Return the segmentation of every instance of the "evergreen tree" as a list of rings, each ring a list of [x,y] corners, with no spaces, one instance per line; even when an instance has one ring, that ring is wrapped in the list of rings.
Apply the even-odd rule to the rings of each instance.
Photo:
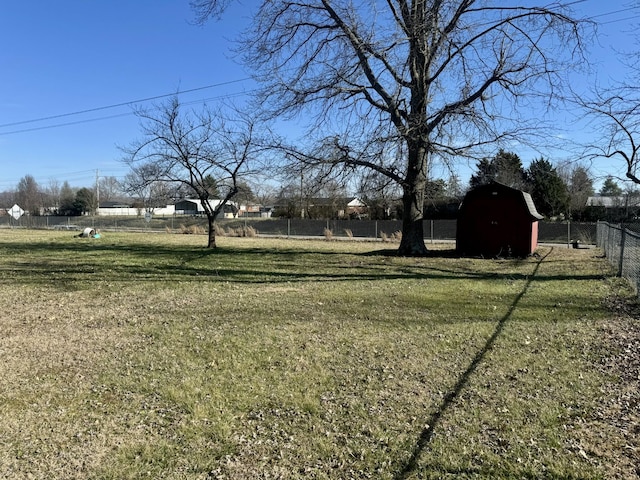
[[[220,191],[218,185],[218,183],[212,175],[209,174],[204,177],[202,182],[204,188],[208,193],[210,199],[216,199],[220,197]]]
[[[601,189],[599,193],[602,196],[610,196],[615,197],[620,196],[624,193],[622,189],[614,179],[609,175],[605,180]]]
[[[231,199],[239,204],[244,204],[244,205],[252,203],[256,201],[256,197],[251,186],[247,183],[243,181],[238,180],[237,185],[237,194]]]
[[[477,162],[476,173],[473,174],[470,179],[470,188],[476,188],[483,185],[490,183],[496,180],[496,171],[495,166],[492,159],[484,158]]]
[[[569,204],[569,197],[567,187],[555,168],[548,160],[541,158],[532,162],[527,171],[527,177],[530,193],[539,213],[548,217],[553,217],[566,212]]]
[[[500,149],[498,153],[493,158],[480,160],[476,168],[477,172],[470,178],[470,187],[473,188],[490,183],[493,180],[513,188],[522,189],[525,187],[525,172],[523,168],[521,160],[517,154]]]
[[[81,215],[85,213],[94,214],[97,207],[96,202],[96,197],[93,190],[86,188],[80,188],[76,193],[74,204],[74,208],[77,214]]]

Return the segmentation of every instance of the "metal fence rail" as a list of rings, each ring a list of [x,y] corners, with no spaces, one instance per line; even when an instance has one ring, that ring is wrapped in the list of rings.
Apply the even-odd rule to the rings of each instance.
[[[626,226],[611,224],[604,222],[598,222],[597,227],[597,239],[596,246],[602,248],[608,261],[616,270],[617,275],[628,280],[637,293],[640,293],[640,234]]]

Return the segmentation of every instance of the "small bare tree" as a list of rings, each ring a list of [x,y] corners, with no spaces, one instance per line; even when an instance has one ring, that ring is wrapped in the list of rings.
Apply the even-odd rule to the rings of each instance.
[[[134,174],[131,178],[137,178],[140,186],[148,186],[157,182],[185,185],[200,200],[208,222],[208,248],[216,248],[214,223],[238,191],[238,182],[241,175],[248,173],[249,164],[256,153],[256,137],[255,120],[236,111],[234,120],[230,120],[221,110],[213,111],[205,107],[201,111],[183,110],[176,96],[156,110],[137,110],[136,115],[141,119],[142,139],[123,149],[126,155],[125,160],[130,166]],[[210,188],[212,179],[216,182],[220,198],[213,201]]]
[[[99,179],[98,185],[99,201],[113,201],[117,199],[121,199],[123,193],[123,186],[117,178],[113,176],[104,176]]]
[[[51,178],[45,188],[45,194],[47,199],[46,206],[49,210],[49,213],[57,214],[59,209],[60,203],[60,199],[61,185],[59,181],[55,178]]]
[[[19,180],[16,190],[17,201],[20,206],[31,215],[39,215],[42,199],[40,193],[40,188],[34,177],[30,175],[27,175]]]

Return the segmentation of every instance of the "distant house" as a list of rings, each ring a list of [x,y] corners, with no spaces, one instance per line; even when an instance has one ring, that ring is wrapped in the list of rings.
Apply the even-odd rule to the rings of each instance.
[[[96,212],[97,215],[102,216],[141,216],[148,210],[142,207],[138,207],[126,202],[108,201],[101,202]],[[157,216],[170,216],[175,214],[175,209],[173,205],[167,205],[163,207],[156,207],[152,209],[153,214]]]
[[[288,216],[316,219],[321,218],[335,218],[339,219],[352,218],[358,218],[367,215],[368,209],[366,204],[356,197],[307,197],[299,198],[280,198],[274,207],[277,211]]]
[[[342,216],[349,217],[366,215],[368,212],[367,205],[358,198],[356,197],[348,197],[350,198],[345,198],[346,204],[345,210],[338,213],[342,213]]]
[[[460,207],[457,223],[456,246],[458,251],[463,254],[491,257],[500,256],[518,256],[523,257],[533,253],[537,247],[538,237],[538,221],[543,218],[537,211],[530,194],[495,182],[469,190]]]
[[[241,204],[238,208],[238,217],[261,218],[271,218],[273,210],[273,207],[266,207],[259,204]]]
[[[175,203],[175,211],[176,215],[205,215],[205,210],[200,199],[184,199]],[[223,210],[223,218],[236,218],[238,213],[238,206],[233,202],[227,202]],[[218,199],[214,199],[207,201],[213,210],[223,201]]]
[[[631,219],[636,219],[640,214],[640,196],[636,195],[622,195],[620,196],[592,196],[587,198],[586,205],[586,210],[590,220],[594,220],[623,221]]]
[[[620,196],[591,196],[587,198],[586,207],[619,208],[629,207],[632,208],[636,208],[640,207],[640,196],[634,195],[624,195]]]

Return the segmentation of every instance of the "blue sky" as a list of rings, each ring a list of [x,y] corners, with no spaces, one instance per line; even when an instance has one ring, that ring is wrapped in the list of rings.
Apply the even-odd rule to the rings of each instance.
[[[91,185],[97,169],[100,175],[122,176],[127,171],[120,162],[121,152],[117,147],[127,144],[139,137],[138,123],[130,104],[36,122],[32,120],[130,102],[141,105],[137,100],[211,86],[180,97],[186,102],[245,92],[253,87],[242,67],[229,58],[230,41],[247,20],[244,11],[236,8],[221,22],[211,22],[203,26],[193,25],[194,17],[187,0],[117,0],[101,1],[85,0],[31,1],[7,0],[0,10],[0,126],[0,190],[13,188],[25,174],[33,175],[40,184],[47,184],[52,177],[78,186]],[[66,123],[76,124],[52,128],[42,128]]]
[[[31,0],[5,0],[0,11],[0,191],[14,189],[21,177],[30,174],[43,186],[52,179],[69,182],[74,186],[91,186],[97,175],[123,177],[127,170],[120,161],[121,153],[118,149],[139,137],[138,121],[132,114],[132,105],[144,105],[140,100],[192,90],[180,96],[184,102],[219,98],[226,95],[243,96],[254,87],[243,68],[230,57],[231,40],[247,24],[254,0],[233,5],[220,22],[210,22],[203,26],[192,25],[194,17],[187,0]],[[604,81],[622,71],[613,49],[630,50],[636,47],[631,30],[640,21],[626,0],[585,0],[574,5],[578,17],[592,17],[599,22],[599,45],[591,47],[593,61],[598,63],[598,77]],[[620,164],[597,161],[592,172],[600,176],[620,170]],[[536,156],[535,152],[517,151],[526,165]],[[472,169],[460,164],[459,176],[466,182]],[[578,137],[589,134],[581,127],[563,135]],[[553,152],[551,160],[559,160],[563,152]]]

